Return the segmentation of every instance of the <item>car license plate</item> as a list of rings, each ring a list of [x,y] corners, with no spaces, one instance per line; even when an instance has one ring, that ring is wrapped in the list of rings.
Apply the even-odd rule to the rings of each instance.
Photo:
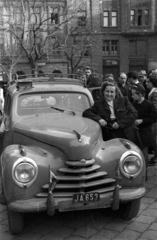
[[[96,192],[94,193],[90,193],[78,194],[74,194],[73,197],[73,201],[76,202],[82,203],[87,202],[91,202],[98,201],[100,199],[99,195],[100,194]]]

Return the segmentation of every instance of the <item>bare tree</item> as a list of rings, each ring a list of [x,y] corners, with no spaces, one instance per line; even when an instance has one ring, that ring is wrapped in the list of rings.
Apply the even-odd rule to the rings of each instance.
[[[77,70],[79,65],[81,64],[84,57],[91,57],[91,39],[90,41],[91,30],[89,18],[88,13],[89,10],[87,4],[88,1],[78,1],[74,0],[73,4],[77,5],[77,10],[74,14],[72,19],[68,22],[67,27],[67,32],[65,36],[63,36],[64,53],[66,57],[68,60],[70,67],[70,72],[74,74]]]
[[[66,0],[56,6],[51,10],[49,6],[47,0],[42,1],[32,0],[4,0],[5,10],[3,14],[4,24],[4,28],[10,35],[10,58],[13,60],[14,55],[12,51],[14,45],[14,52],[16,48],[19,52],[18,56],[27,58],[32,70],[32,74],[35,75],[36,74],[37,66],[38,61],[42,60],[46,62],[48,60],[50,49],[50,44],[52,49],[58,48],[58,40],[60,35],[64,30],[66,24],[73,18],[73,13],[77,10],[66,5]],[[12,66],[16,65],[17,57],[15,62],[12,61]],[[53,2],[51,0],[51,5]]]
[[[91,53],[91,45],[89,40],[89,36],[86,31],[86,34],[82,29],[72,30],[72,28],[68,35],[65,42],[65,48],[64,53],[68,60],[70,65],[71,73],[75,73],[76,72],[79,65],[84,57],[86,56],[90,57]]]

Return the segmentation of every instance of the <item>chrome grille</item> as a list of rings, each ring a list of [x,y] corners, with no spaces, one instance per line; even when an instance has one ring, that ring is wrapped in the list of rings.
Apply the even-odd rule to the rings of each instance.
[[[113,178],[107,178],[108,173],[104,171],[100,171],[101,166],[99,165],[95,165],[95,159],[90,159],[92,160],[73,161],[69,161],[65,162],[65,167],[63,168],[58,169],[58,171],[59,175],[56,176],[58,181],[53,192],[53,196],[57,198],[71,198],[74,194],[79,193],[86,193],[99,192],[100,194],[113,191],[115,187],[115,182],[117,181]],[[36,195],[36,197],[47,197],[48,193],[49,183],[42,187],[43,192]]]

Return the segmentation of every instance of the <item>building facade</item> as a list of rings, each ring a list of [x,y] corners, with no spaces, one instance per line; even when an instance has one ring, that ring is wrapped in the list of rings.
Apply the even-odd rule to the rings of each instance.
[[[34,67],[30,66],[34,64],[35,71],[42,73],[50,73],[54,72],[68,74],[68,62],[65,56],[63,51],[59,48],[57,44],[55,35],[59,35],[64,29],[64,16],[65,18],[64,10],[66,6],[66,0],[57,0],[53,1],[49,0],[32,0],[28,1],[22,0],[0,0],[0,62],[7,70],[11,69],[12,73],[20,72],[21,73],[30,74],[33,68]],[[48,39],[45,41],[46,37]]]
[[[155,0],[91,0],[92,28],[92,32],[99,35],[101,39],[99,47],[93,54],[92,63],[93,66],[99,70],[97,71],[103,74],[109,73],[113,73],[117,79],[119,72],[128,72],[134,70],[138,71],[142,69],[148,71],[157,68],[157,1]]]
[[[83,33],[88,35],[88,42],[90,43],[85,46],[80,45],[78,48],[84,48],[84,53],[80,50],[82,58],[78,65],[78,68],[88,65],[100,74],[113,73],[117,80],[119,72],[128,72],[132,70],[144,70],[148,71],[157,68],[157,0],[80,0],[79,2],[76,0],[48,0],[46,1],[36,0],[36,7],[35,11],[37,22],[45,13],[49,19],[47,26],[47,28],[43,28],[43,36],[53,28],[61,23],[63,15],[59,12],[65,12],[65,8],[68,9],[67,6],[70,6],[70,11],[75,7],[77,18],[78,26],[84,28],[86,23],[88,31]],[[38,71],[43,72],[71,73],[70,65],[70,61],[64,53],[67,47],[65,44],[61,47],[55,48],[52,52],[53,41],[56,39],[54,35],[47,43],[45,50],[47,58],[46,59],[42,58],[38,61]],[[8,34],[4,25],[3,16],[7,9],[4,2],[18,2],[18,0],[12,1],[13,0],[8,1],[0,0],[0,54],[1,62],[6,68],[9,63],[9,57],[12,53],[8,49]],[[16,71],[30,72],[30,66],[26,57],[27,56],[21,56],[14,67]],[[61,26],[61,30],[65,32],[65,38],[67,37],[68,31],[68,27],[63,29]],[[74,54],[71,50],[76,43],[73,42],[69,47],[72,55]],[[78,52],[75,56],[73,61],[77,60],[79,54]],[[17,18],[18,20],[20,17],[20,12],[16,12]],[[80,12],[78,3],[83,6]],[[67,21],[66,26],[70,25],[72,21]],[[19,0],[20,3],[25,1],[23,0]],[[19,46],[17,50],[21,50]]]

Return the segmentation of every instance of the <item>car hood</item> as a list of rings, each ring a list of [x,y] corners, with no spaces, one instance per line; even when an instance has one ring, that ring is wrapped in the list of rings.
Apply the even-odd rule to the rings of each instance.
[[[89,119],[77,115],[73,116],[69,114],[60,113],[58,114],[49,114],[32,116],[18,120],[14,125],[14,131],[24,135],[31,138],[50,145],[55,146],[63,151],[66,155],[69,160],[91,159],[93,154],[94,149],[98,141],[98,138],[102,136],[101,131],[99,124]]]

